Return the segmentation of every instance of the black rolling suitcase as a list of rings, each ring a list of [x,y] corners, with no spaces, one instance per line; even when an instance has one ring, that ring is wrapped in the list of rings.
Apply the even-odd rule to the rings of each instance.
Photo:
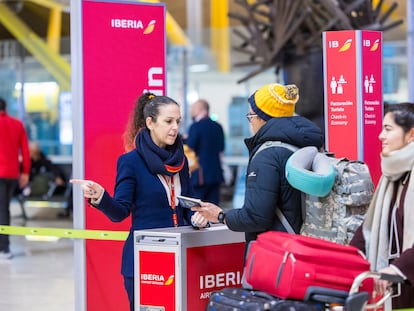
[[[289,300],[282,300],[260,291],[257,291],[240,288],[225,288],[223,289],[212,293],[207,304],[206,311],[234,311],[238,310],[255,311],[287,311],[285,310],[294,311],[324,311],[322,304],[308,302]]]

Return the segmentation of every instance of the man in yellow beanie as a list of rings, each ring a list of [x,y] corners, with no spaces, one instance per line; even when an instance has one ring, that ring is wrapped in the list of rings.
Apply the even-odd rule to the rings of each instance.
[[[245,232],[246,246],[250,241],[255,240],[258,234],[271,230],[280,231],[288,231],[292,230],[298,233],[303,222],[301,208],[301,192],[290,186],[285,176],[285,164],[295,148],[300,148],[313,145],[319,149],[323,146],[323,135],[320,128],[309,120],[301,116],[294,115],[296,104],[299,98],[299,91],[296,85],[283,85],[275,83],[263,86],[249,97],[249,111],[246,116],[250,124],[253,136],[244,140],[249,151],[249,161],[247,169],[245,197],[243,206],[239,209],[233,209],[225,212],[219,206],[206,202],[202,202],[200,207],[192,208],[210,221],[225,223],[233,231]],[[263,148],[270,145],[268,142],[283,142],[287,147],[279,146],[272,148]],[[277,216],[276,210],[281,212],[284,217]],[[287,220],[288,224],[282,223],[282,219]],[[261,151],[255,154],[262,145]]]
[[[299,91],[296,85],[288,85],[284,86],[276,83],[266,85],[257,91],[249,98],[249,102],[252,109],[260,118],[266,121],[274,117],[290,117],[294,115],[295,109],[295,105],[299,98]]]

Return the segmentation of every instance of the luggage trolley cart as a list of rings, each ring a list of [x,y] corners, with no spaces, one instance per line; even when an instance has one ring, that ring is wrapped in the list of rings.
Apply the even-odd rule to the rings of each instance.
[[[356,277],[349,291],[350,292],[327,289],[318,289],[319,292],[311,293],[304,299],[306,300],[325,303],[327,311],[356,311],[383,310],[383,306],[388,300],[400,295],[400,283],[404,282],[400,276],[394,275],[383,274],[376,272],[367,271],[360,274]],[[362,284],[368,279],[376,280],[381,279],[393,282],[393,286],[379,299],[375,302],[370,302],[371,297],[370,293],[361,289]]]
[[[387,279],[398,284],[403,280],[398,276],[385,275],[373,272],[363,272],[356,277],[349,291],[345,291],[319,287],[312,291],[302,300],[282,299],[259,290],[240,288],[225,288],[212,294],[206,307],[205,311],[310,311],[368,311],[383,310],[384,303],[393,296],[393,292],[390,290],[380,299],[374,303],[367,304],[370,298],[369,292],[364,290],[361,286],[363,282],[369,279]],[[399,286],[397,286],[397,297],[399,294]]]
[[[224,225],[213,225],[209,228],[198,230],[190,227],[166,228],[134,231],[135,311],[190,311],[203,310],[212,292],[221,288],[232,286],[236,287],[241,286],[243,270],[244,247],[245,243],[244,234],[240,232],[233,232]]]
[[[252,291],[241,292],[241,295],[230,297],[232,292],[224,291],[214,294],[208,306],[211,310],[284,310],[277,306],[291,302],[296,306],[289,309],[293,311],[304,310],[298,300],[305,304],[304,309],[309,308],[306,303],[316,303],[322,311],[350,311],[373,310],[391,297],[387,295],[375,305],[368,305],[373,288],[375,279],[386,279],[394,283],[401,282],[401,278],[393,276],[370,272],[370,264],[366,258],[357,248],[303,235],[274,231],[269,231],[258,235],[256,240],[250,242],[246,256],[243,283],[243,287]],[[262,293],[273,296],[277,300],[265,301],[270,307],[261,307],[257,309],[244,309],[239,307]],[[221,309],[222,302],[226,299],[235,303],[235,307],[231,309]],[[215,307],[220,304],[220,308]]]

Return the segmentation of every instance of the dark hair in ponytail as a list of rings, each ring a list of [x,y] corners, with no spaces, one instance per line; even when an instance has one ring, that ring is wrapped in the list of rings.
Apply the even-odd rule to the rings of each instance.
[[[159,110],[160,106],[171,104],[175,104],[178,105],[178,103],[169,97],[165,96],[156,96],[154,93],[146,92],[141,95],[137,100],[135,104],[134,108],[129,118],[127,125],[126,130],[123,135],[124,145],[126,151],[129,151],[135,148],[135,137],[142,129],[146,128],[146,120],[149,116],[155,123],[159,114]]]

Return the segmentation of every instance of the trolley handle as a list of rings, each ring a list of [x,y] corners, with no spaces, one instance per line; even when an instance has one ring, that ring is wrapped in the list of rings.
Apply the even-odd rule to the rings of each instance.
[[[359,288],[363,281],[370,278],[373,279],[380,279],[387,280],[395,284],[400,284],[404,282],[404,280],[401,276],[397,275],[388,274],[370,271],[368,271],[362,273],[355,278],[353,283],[349,292],[350,294],[355,293],[359,291]]]
[[[387,291],[381,299],[375,303],[367,305],[365,309],[368,310],[374,310],[380,306],[383,305],[386,300],[400,295],[400,284],[404,282],[404,280],[401,276],[369,271],[362,273],[356,277],[353,283],[349,295],[354,294],[358,292],[359,288],[363,281],[369,278],[376,279],[381,279],[389,281],[393,283],[391,288]]]
[[[381,273],[379,277],[380,279],[389,281],[393,283],[404,283],[404,278],[399,275],[389,274]]]

